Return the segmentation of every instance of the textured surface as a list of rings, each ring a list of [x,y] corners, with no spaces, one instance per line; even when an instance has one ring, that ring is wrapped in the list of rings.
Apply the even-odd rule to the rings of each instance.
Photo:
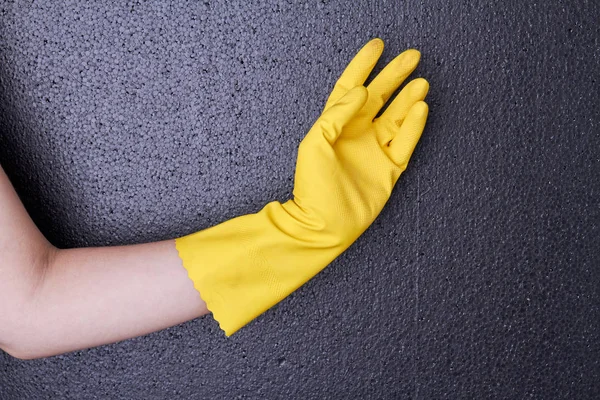
[[[210,316],[126,342],[27,363],[0,354],[0,399],[325,398],[563,398],[592,399],[600,394],[600,75],[600,6],[597,1],[517,2],[488,5],[451,1],[351,1],[175,2],[136,2],[120,5],[0,1],[0,161],[36,222],[54,244],[63,247],[137,243],[187,234],[260,207],[272,199],[286,199],[291,189],[297,145],[318,114],[338,74],[362,44],[378,35],[388,46],[377,70],[407,46],[419,48],[424,56],[415,76],[424,76],[431,82],[429,123],[413,158],[380,218],[346,253],[304,287],[231,338],[226,339]]]

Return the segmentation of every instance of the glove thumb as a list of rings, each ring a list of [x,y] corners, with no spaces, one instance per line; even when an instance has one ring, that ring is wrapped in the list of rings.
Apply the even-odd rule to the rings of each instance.
[[[321,135],[328,141],[330,145],[333,145],[342,132],[344,126],[351,121],[354,116],[359,112],[366,102],[368,97],[367,89],[363,86],[357,86],[349,91],[332,106],[323,113],[317,121],[309,133],[309,135]]]

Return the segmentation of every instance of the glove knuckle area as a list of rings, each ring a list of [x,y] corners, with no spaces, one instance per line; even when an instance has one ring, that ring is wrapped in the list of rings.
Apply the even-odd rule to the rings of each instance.
[[[318,124],[321,134],[329,144],[337,137],[338,128],[335,123],[329,119],[323,118],[319,120]]]
[[[390,141],[393,140],[399,129],[399,128],[396,122],[388,118],[381,117],[376,120],[375,125],[375,132],[378,142],[382,146],[389,146]]]

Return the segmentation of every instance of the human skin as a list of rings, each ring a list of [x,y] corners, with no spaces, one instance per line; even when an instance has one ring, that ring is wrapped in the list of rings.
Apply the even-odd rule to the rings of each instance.
[[[137,245],[59,250],[50,244],[31,220],[3,169],[0,167],[0,277],[0,347],[9,354],[22,359],[40,358],[119,341],[157,331],[190,320],[208,313],[205,304],[189,279],[175,248],[174,240],[169,240]]]
[[[175,247],[175,239],[138,245],[73,249],[58,249],[46,240],[30,218],[4,171],[0,168],[0,348],[17,358],[26,359],[40,358],[110,343],[150,333],[190,320],[208,313],[206,305],[190,279]],[[429,87],[424,79],[418,78],[408,83],[380,117],[375,118],[376,122],[392,128],[388,131],[397,134],[402,130],[399,121],[409,120],[411,115],[426,117],[427,105],[423,102]],[[367,87],[369,98],[374,99],[378,110],[386,103],[419,60],[416,56],[408,71],[401,54],[390,62]],[[354,86],[362,85],[383,50],[383,41],[374,38],[360,51],[372,58],[372,62],[361,66],[353,61],[337,82],[329,101],[340,98]],[[413,147],[396,146],[395,139],[390,142],[388,150],[393,162],[407,162]],[[422,133],[423,125],[408,123],[414,132]]]

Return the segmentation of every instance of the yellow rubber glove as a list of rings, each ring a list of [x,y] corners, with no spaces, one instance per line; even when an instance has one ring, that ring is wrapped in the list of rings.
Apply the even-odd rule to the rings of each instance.
[[[394,92],[417,65],[420,55],[417,50],[409,50],[394,59],[366,88],[362,86],[382,53],[383,41],[375,38],[362,48],[346,69],[336,84],[323,112],[301,143],[298,152],[293,198],[285,203],[271,202],[257,213],[238,217],[208,229],[177,239],[176,245],[184,266],[210,311],[228,336],[286,297],[324,268],[355,241],[375,219],[387,201],[400,174],[405,168],[425,125],[428,109],[423,100],[428,90],[428,83],[423,79],[416,79],[407,85],[379,118],[374,118]]]

